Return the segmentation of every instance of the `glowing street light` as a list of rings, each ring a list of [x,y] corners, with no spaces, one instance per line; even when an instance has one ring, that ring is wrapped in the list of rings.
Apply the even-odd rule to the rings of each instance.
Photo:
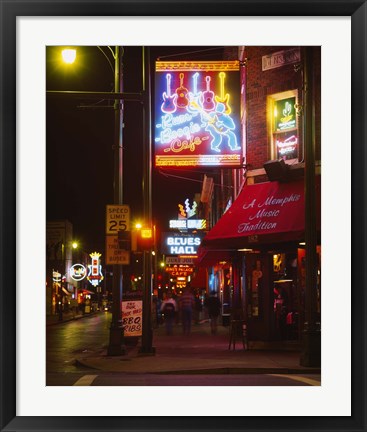
[[[63,61],[68,64],[73,64],[76,58],[76,49],[66,48],[68,49],[63,49],[61,54],[62,56]]]

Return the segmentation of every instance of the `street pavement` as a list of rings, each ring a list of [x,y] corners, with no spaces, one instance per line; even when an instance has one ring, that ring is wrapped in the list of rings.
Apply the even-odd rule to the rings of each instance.
[[[127,338],[126,354],[119,356],[107,356],[107,348],[102,352],[80,354],[76,360],[76,365],[81,368],[85,368],[107,372],[117,372],[129,374],[255,374],[263,373],[270,374],[321,374],[320,368],[300,366],[300,352],[298,344],[294,342],[283,343],[275,342],[271,343],[249,342],[249,349],[244,351],[242,341],[238,338],[235,349],[229,349],[229,327],[218,326],[218,331],[216,335],[211,335],[209,321],[204,321],[197,324],[192,324],[191,335],[183,335],[182,328],[178,323],[174,328],[173,335],[167,336],[163,325],[153,330],[153,346],[155,350],[155,354],[140,354],[141,339],[136,346],[130,344],[131,339]],[[74,316],[64,315],[64,320],[86,318],[81,315]],[[56,317],[47,320],[48,325],[55,325],[60,323]]]

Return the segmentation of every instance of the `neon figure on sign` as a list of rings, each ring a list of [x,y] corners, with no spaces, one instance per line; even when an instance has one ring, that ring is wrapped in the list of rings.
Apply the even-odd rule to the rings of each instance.
[[[185,205],[185,209],[184,206],[182,204],[178,204],[179,210],[179,215],[180,215],[185,218],[189,218],[195,215],[196,213],[197,206],[197,202],[195,200],[193,203],[192,208],[190,208],[189,199],[186,199],[184,203]]]
[[[89,272],[87,278],[88,281],[94,286],[98,286],[99,282],[103,280],[104,278],[102,274],[102,265],[101,267],[99,257],[100,259],[101,255],[100,253],[95,252],[90,254],[90,256],[92,259],[92,264],[88,266]]]
[[[81,264],[75,264],[70,268],[69,273],[71,278],[76,281],[80,281],[84,279],[86,276],[86,268]]]
[[[237,142],[237,138],[233,131],[236,129],[233,119],[229,115],[225,114],[225,105],[222,103],[218,103],[217,106],[216,111],[210,113],[208,123],[205,130],[209,132],[212,137],[211,145],[211,149],[217,152],[221,152],[220,147],[222,143],[223,137],[227,137],[227,143],[232,151],[240,150],[241,148]]]

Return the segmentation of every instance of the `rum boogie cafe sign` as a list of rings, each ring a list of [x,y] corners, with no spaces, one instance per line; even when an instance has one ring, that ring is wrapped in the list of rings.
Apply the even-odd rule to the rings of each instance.
[[[241,166],[242,152],[240,134],[240,84],[239,61],[164,61],[156,61],[155,92],[155,132],[154,136],[155,160],[155,166],[162,167],[215,166],[236,167]]]
[[[201,234],[192,234],[170,233],[162,233],[162,253],[168,255],[196,255],[199,246],[200,246],[203,235]]]

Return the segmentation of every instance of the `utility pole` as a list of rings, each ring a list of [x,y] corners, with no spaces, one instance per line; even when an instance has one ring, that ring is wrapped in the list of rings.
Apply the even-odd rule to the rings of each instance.
[[[306,269],[305,306],[305,318],[303,336],[303,343],[301,357],[301,365],[306,366],[321,366],[321,330],[320,325],[317,321],[317,239],[316,212],[315,183],[315,135],[314,112],[314,96],[312,58],[312,47],[304,47],[302,52],[304,64],[304,80],[303,84],[304,90],[304,138],[305,160],[305,215]]]
[[[126,349],[124,344],[124,340],[122,320],[122,305],[123,283],[123,270],[121,264],[113,264],[113,274],[112,295],[113,299],[112,306],[112,319],[110,329],[110,336],[108,350],[108,355],[113,356],[122,355],[126,353]],[[118,205],[123,205],[123,105],[123,100],[119,99],[115,99],[114,106],[115,121],[114,148],[114,203]],[[121,47],[116,45],[115,49],[114,90],[116,94],[122,93],[123,89],[123,75],[121,57]]]
[[[148,47],[143,47],[142,57],[143,87],[143,129],[144,133],[143,144],[143,203],[144,220],[152,229],[152,187],[151,183],[152,161],[152,147],[151,124],[151,92],[150,69],[150,53]],[[139,353],[147,355],[154,355],[155,349],[152,345],[153,334],[152,329],[151,309],[152,295],[152,257],[151,250],[143,250],[143,324],[142,343]]]

